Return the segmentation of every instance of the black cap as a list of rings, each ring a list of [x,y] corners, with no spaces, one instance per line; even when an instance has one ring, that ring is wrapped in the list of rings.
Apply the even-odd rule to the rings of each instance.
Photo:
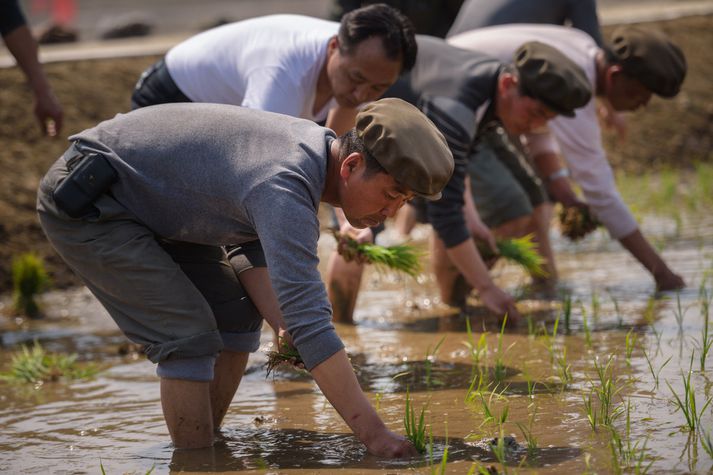
[[[540,101],[556,113],[569,117],[574,117],[576,109],[584,106],[592,99],[591,86],[583,70],[571,60],[554,47],[536,41],[532,41],[522,45],[516,52],[514,58],[514,64],[519,74],[522,91],[528,96]]]
[[[679,91],[686,74],[687,68],[685,57],[680,48],[674,44],[660,32],[633,26],[624,26],[616,29],[612,36],[611,50],[617,62],[619,62],[625,74],[638,80],[653,93],[666,98],[674,97]]]

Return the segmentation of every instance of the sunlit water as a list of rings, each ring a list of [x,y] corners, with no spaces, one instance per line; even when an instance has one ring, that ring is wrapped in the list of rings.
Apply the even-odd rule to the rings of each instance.
[[[689,285],[679,296],[684,319],[678,325],[676,293],[654,299],[652,279],[633,259],[601,232],[575,245],[554,237],[562,283],[559,295],[571,294],[572,308],[568,326],[560,317],[557,337],[551,338],[555,319],[562,314],[560,299],[543,299],[527,289],[527,277],[511,266],[499,265],[494,272],[499,282],[522,297],[521,308],[530,315],[534,335],[528,335],[528,325],[506,329],[498,346],[499,327],[478,308],[475,298],[464,314],[439,303],[432,279],[424,275],[416,281],[388,274],[367,273],[357,307],[355,326],[337,325],[363,387],[390,428],[402,433],[407,388],[417,411],[424,406],[433,441],[433,456],[404,461],[388,461],[368,455],[307,375],[284,369],[266,379],[264,352],[253,357],[214,449],[183,452],[171,448],[159,404],[158,384],[153,365],[131,352],[122,356],[125,341],[101,308],[85,289],[47,294],[42,301],[49,317],[41,321],[3,321],[0,367],[7,369],[11,353],[36,338],[50,351],[77,352],[81,359],[97,363],[104,369],[91,381],[47,383],[37,386],[0,384],[0,473],[100,473],[100,463],[108,474],[181,471],[202,472],[253,471],[257,473],[430,473],[448,447],[447,472],[464,474],[475,464],[499,466],[488,442],[500,432],[496,423],[486,421],[481,397],[468,389],[479,373],[467,345],[466,318],[470,318],[475,344],[486,329],[487,351],[481,355],[482,394],[496,418],[508,408],[503,432],[518,441],[504,460],[510,473],[614,473],[609,429],[599,426],[593,431],[587,419],[583,397],[599,384],[594,363],[604,366],[611,354],[616,389],[615,406],[630,400],[630,435],[626,437],[626,415],[619,416],[612,424],[638,457],[645,446],[643,467],[652,462],[649,473],[710,473],[713,462],[696,435],[684,429],[685,417],[676,408],[672,391],[683,396],[682,374],[686,374],[693,354],[691,378],[699,409],[712,394],[713,358],[708,357],[705,371],[701,371],[703,313],[699,287],[713,267],[713,219],[687,219],[682,227],[667,220],[644,219],[644,232],[653,237],[668,261]],[[700,418],[704,434],[713,432],[713,407],[707,407]],[[519,423],[531,432],[538,446],[529,456]],[[334,244],[327,234],[319,244],[324,263]],[[559,368],[569,365],[571,380],[564,385]],[[626,347],[627,332],[634,341],[628,363]],[[426,228],[416,229],[417,242],[425,242]],[[272,335],[263,331],[263,350],[269,347]],[[552,364],[553,357],[561,359],[566,347],[566,365]],[[712,278],[704,287],[709,298],[713,291]],[[499,353],[503,369],[496,370]]]

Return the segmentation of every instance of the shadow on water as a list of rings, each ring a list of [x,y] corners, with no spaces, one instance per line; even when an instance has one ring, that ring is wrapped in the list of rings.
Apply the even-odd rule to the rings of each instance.
[[[433,438],[432,460],[426,455],[408,459],[387,460],[370,455],[358,439],[353,434],[333,434],[297,429],[279,429],[258,427],[249,429],[223,430],[219,441],[211,449],[191,450],[174,450],[169,467],[171,471],[190,471],[213,472],[247,470],[327,469],[346,468],[373,469],[420,468],[440,463],[445,447],[448,446],[447,462],[468,461],[497,462],[487,441],[471,442],[461,439]],[[581,450],[569,447],[549,447],[539,449],[525,460],[528,466],[535,467],[554,465],[579,456]],[[509,452],[505,464],[515,466],[522,464],[528,452],[516,444]]]

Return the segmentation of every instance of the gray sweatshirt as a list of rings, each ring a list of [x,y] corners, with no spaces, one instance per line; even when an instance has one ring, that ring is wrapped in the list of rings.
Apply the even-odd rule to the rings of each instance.
[[[331,308],[318,270],[317,241],[319,237],[318,207],[325,183],[329,148],[335,137],[332,131],[306,120],[234,106],[213,104],[181,103],[148,107],[118,116],[69,138],[81,142],[82,149],[103,152],[120,175],[111,190],[114,197],[157,235],[174,240],[211,245],[235,244],[260,239],[267,261],[272,284],[277,294],[287,327],[308,369],[312,368],[343,348],[331,322]]]

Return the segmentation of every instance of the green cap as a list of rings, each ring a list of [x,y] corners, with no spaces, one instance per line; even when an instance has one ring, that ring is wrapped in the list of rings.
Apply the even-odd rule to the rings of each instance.
[[[407,187],[416,194],[431,200],[438,200],[441,196],[441,192],[451,177],[454,167],[453,158],[445,139],[436,127],[419,109],[401,99],[385,98],[368,104],[356,115],[356,133],[364,142],[365,147],[386,171],[400,184]]]
[[[686,74],[687,68],[685,57],[682,51],[660,32],[633,26],[624,26],[616,29],[612,36],[611,51],[616,59],[621,65],[625,74],[638,80],[653,93],[666,98],[674,97],[679,91]]]
[[[528,96],[540,101],[553,111],[564,116],[573,117],[576,109],[585,106],[591,99],[591,86],[583,70],[557,49],[541,42],[533,41],[524,44],[517,50],[514,56],[514,64],[519,74],[522,91]]]

